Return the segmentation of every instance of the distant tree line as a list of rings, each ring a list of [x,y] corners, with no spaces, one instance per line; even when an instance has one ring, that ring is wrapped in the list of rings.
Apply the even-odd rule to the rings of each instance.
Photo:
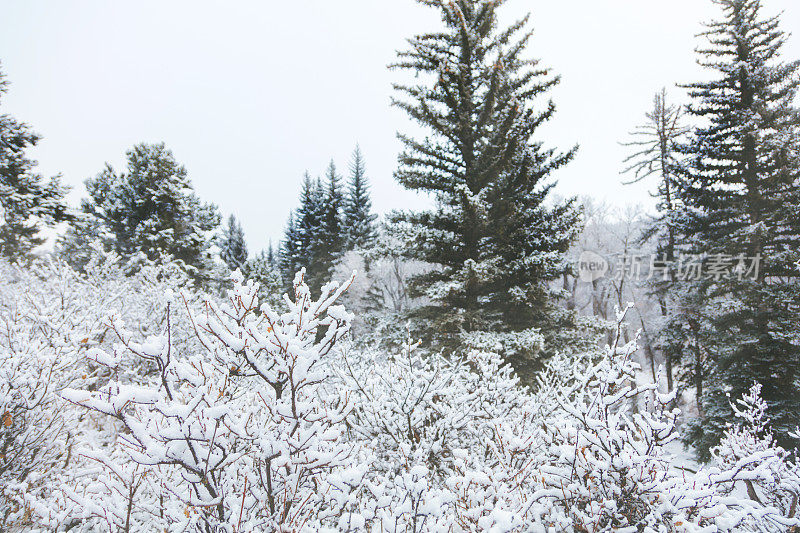
[[[282,242],[277,252],[270,243],[267,250],[250,255],[242,226],[234,213],[222,224],[218,206],[202,201],[197,195],[186,170],[163,143],[136,145],[127,152],[127,168],[119,172],[107,163],[99,174],[85,181],[87,195],[76,209],[68,209],[65,199],[66,190],[57,176],[48,180],[35,172],[35,162],[26,156],[26,151],[35,146],[39,138],[28,126],[7,115],[0,117],[0,194],[2,221],[0,228],[0,255],[14,261],[28,261],[46,243],[42,230],[67,222],[67,227],[57,239],[56,250],[79,271],[88,263],[97,246],[115,253],[135,269],[141,261],[178,263],[197,284],[208,289],[218,284],[228,271],[240,270],[274,292],[290,287],[297,271],[305,266],[309,284],[316,289],[329,278],[338,260],[349,250],[363,250],[373,247],[377,234],[377,216],[373,213],[364,159],[360,149],[356,147],[350,163],[348,183],[344,185],[334,163],[329,164],[324,180],[305,177],[299,207],[293,211]],[[6,92],[8,84],[0,70],[0,97]]]
[[[306,282],[313,288],[318,288],[329,279],[337,263],[347,251],[367,250],[374,246],[377,235],[376,217],[373,213],[364,159],[360,149],[356,146],[351,159],[347,187],[343,187],[342,178],[338,173],[335,163],[331,161],[326,170],[324,179],[313,179],[307,172],[303,181],[299,206],[290,213],[280,250],[280,265],[285,284],[291,284],[295,273],[302,267],[306,268]]]

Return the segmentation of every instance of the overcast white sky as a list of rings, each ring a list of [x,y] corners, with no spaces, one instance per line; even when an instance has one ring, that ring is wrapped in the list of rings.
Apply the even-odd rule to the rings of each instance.
[[[332,157],[343,171],[355,144],[359,142],[366,158],[376,210],[425,206],[425,200],[401,189],[392,179],[399,147],[395,131],[413,131],[408,118],[389,104],[392,83],[399,75],[386,69],[407,36],[437,27],[437,14],[411,0],[121,1],[1,0],[0,5],[0,60],[12,86],[0,110],[32,125],[44,138],[34,153],[44,174],[62,173],[65,181],[74,186],[73,203],[83,194],[82,181],[100,171],[106,160],[122,170],[125,151],[135,143],[164,141],[186,167],[200,196],[241,218],[251,247],[256,250],[279,238],[289,210],[295,206],[304,170],[320,175]],[[658,88],[668,86],[675,98],[683,98],[675,83],[696,80],[698,73],[693,52],[701,22],[717,14],[711,0],[510,0],[504,12],[508,20],[531,10],[536,33],[529,52],[562,75],[562,84],[552,93],[559,110],[552,122],[540,131],[545,143],[566,149],[575,143],[582,145],[575,161],[557,174],[560,195],[586,195],[617,204],[650,203],[649,186],[622,186],[618,175],[625,150],[617,144],[642,118]],[[783,29],[800,33],[800,3],[796,0],[764,0],[766,14],[783,11]],[[791,38],[784,59],[800,59],[800,38]]]

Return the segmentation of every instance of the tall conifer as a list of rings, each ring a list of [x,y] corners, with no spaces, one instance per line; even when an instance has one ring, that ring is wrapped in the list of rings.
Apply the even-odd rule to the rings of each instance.
[[[318,251],[320,263],[326,267],[326,274],[332,271],[332,266],[342,257],[344,245],[344,232],[342,211],[343,199],[341,178],[337,172],[335,164],[331,161],[326,171],[326,186],[322,201],[322,216],[321,225],[318,237]]]
[[[526,28],[529,16],[502,28],[498,24],[498,12],[505,0],[417,1],[440,11],[443,29],[414,37],[394,67],[412,72],[417,82],[395,85],[398,95],[394,103],[429,130],[425,137],[399,136],[405,146],[395,177],[404,187],[433,195],[437,204],[431,211],[398,213],[393,218],[408,239],[407,255],[439,267],[412,280],[415,294],[425,296],[432,302],[420,314],[433,325],[432,338],[458,344],[466,336],[483,332],[511,333],[519,342],[508,342],[516,354],[535,357],[540,345],[534,332],[541,328],[548,336],[572,325],[573,316],[556,309],[548,283],[565,271],[564,255],[577,232],[580,214],[573,201],[561,202],[548,197],[554,184],[551,173],[571,160],[575,151],[560,152],[546,147],[534,137],[539,127],[554,116],[555,104],[542,98],[559,80],[526,53],[533,32]]]
[[[714,74],[712,80],[687,85],[692,101],[688,111],[701,122],[683,149],[689,160],[682,173],[682,201],[685,205],[680,222],[685,252],[705,258],[703,277],[687,282],[686,292],[702,296],[707,302],[704,322],[693,325],[676,321],[675,328],[706,330],[703,359],[694,376],[701,413],[689,437],[704,458],[733,417],[729,399],[741,396],[755,381],[760,382],[774,429],[784,447],[799,444],[788,435],[800,422],[800,346],[792,333],[800,322],[800,286],[796,262],[800,257],[800,218],[797,213],[800,170],[800,115],[794,104],[799,82],[800,62],[783,63],[779,54],[787,36],[779,29],[779,17],[762,17],[760,0],[713,0],[722,11],[721,19],[709,23],[702,36],[707,44],[698,49],[699,63]]]
[[[377,234],[375,223],[377,216],[372,213],[372,205],[369,193],[369,187],[364,159],[359,146],[355,147],[350,166],[350,177],[343,207],[346,247],[350,249],[368,249],[374,244]]]
[[[226,225],[223,229],[219,242],[220,250],[220,257],[226,264],[231,271],[240,270],[246,273],[246,267],[248,259],[248,252],[242,227],[235,215],[231,214]]]
[[[301,268],[300,259],[300,252],[299,248],[300,242],[298,227],[296,219],[296,213],[291,211],[284,232],[284,237],[279,247],[279,262],[280,272],[284,288],[287,291],[291,289],[295,274]]]

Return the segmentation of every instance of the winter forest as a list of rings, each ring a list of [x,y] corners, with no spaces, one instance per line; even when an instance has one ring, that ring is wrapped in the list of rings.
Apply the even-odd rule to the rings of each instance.
[[[199,196],[187,170],[165,142],[131,145],[123,168],[99,161],[79,205],[67,200],[69,189],[58,176],[43,176],[30,153],[40,140],[34,125],[4,111],[2,99],[15,85],[0,71],[0,532],[72,532],[429,532],[800,532],[800,196],[800,60],[783,53],[792,28],[766,0],[706,0],[717,14],[696,38],[696,60],[706,74],[697,80],[678,80],[658,93],[621,143],[627,153],[613,179],[648,185],[657,209],[618,208],[588,197],[562,197],[553,189],[579,148],[549,142],[541,127],[560,118],[550,92],[559,83],[558,64],[550,66],[528,18],[505,23],[506,0],[416,0],[439,18],[437,31],[410,35],[388,69],[397,76],[391,104],[408,116],[393,177],[370,174],[370,154],[354,143],[351,159],[306,172],[295,205],[286,205],[283,238],[263,250],[249,250],[240,218]],[[390,180],[432,199],[429,208],[377,213],[370,191],[377,180]]]

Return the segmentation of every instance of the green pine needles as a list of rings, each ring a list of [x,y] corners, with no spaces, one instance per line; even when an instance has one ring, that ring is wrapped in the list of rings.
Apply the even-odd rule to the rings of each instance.
[[[695,352],[698,361],[690,369],[692,383],[696,386],[700,415],[687,438],[706,459],[709,447],[716,444],[733,415],[730,398],[741,396],[756,382],[760,383],[772,425],[781,444],[789,449],[799,443],[788,436],[800,423],[800,344],[794,332],[800,322],[800,287],[797,263],[800,249],[799,183],[800,177],[800,116],[794,103],[800,81],[800,62],[783,63],[779,54],[787,36],[779,29],[779,17],[763,17],[759,0],[713,0],[722,10],[721,18],[708,24],[702,36],[706,44],[698,49],[699,63],[715,74],[711,80],[687,85],[692,101],[687,109],[700,123],[682,148],[687,160],[680,170],[682,210],[678,222],[683,251],[712,260],[731,257],[728,274],[717,279],[708,276],[684,283],[683,291],[689,312],[672,322],[672,338]],[[758,270],[743,276],[736,269],[739,257],[759,258]]]
[[[498,27],[497,16],[505,1],[465,0],[447,2],[417,0],[442,12],[443,30],[410,38],[408,49],[399,53],[395,68],[415,74],[413,84],[396,84],[395,104],[429,131],[423,139],[400,135],[404,147],[395,177],[406,188],[430,194],[437,202],[433,209],[420,212],[397,212],[393,217],[396,229],[406,237],[407,256],[438,266],[413,280],[413,292],[431,302],[416,314],[431,325],[425,337],[450,346],[461,346],[480,332],[491,331],[505,336],[508,355],[536,356],[542,346],[534,331],[548,332],[572,324],[574,317],[552,304],[556,295],[547,284],[565,271],[564,255],[578,231],[580,213],[573,200],[557,201],[548,196],[554,184],[551,174],[574,158],[575,148],[562,152],[546,147],[534,137],[539,127],[554,116],[555,106],[551,100],[541,100],[560,79],[525,54],[533,32],[527,28],[527,17],[507,27]],[[523,343],[509,341],[508,333],[516,333]]]

